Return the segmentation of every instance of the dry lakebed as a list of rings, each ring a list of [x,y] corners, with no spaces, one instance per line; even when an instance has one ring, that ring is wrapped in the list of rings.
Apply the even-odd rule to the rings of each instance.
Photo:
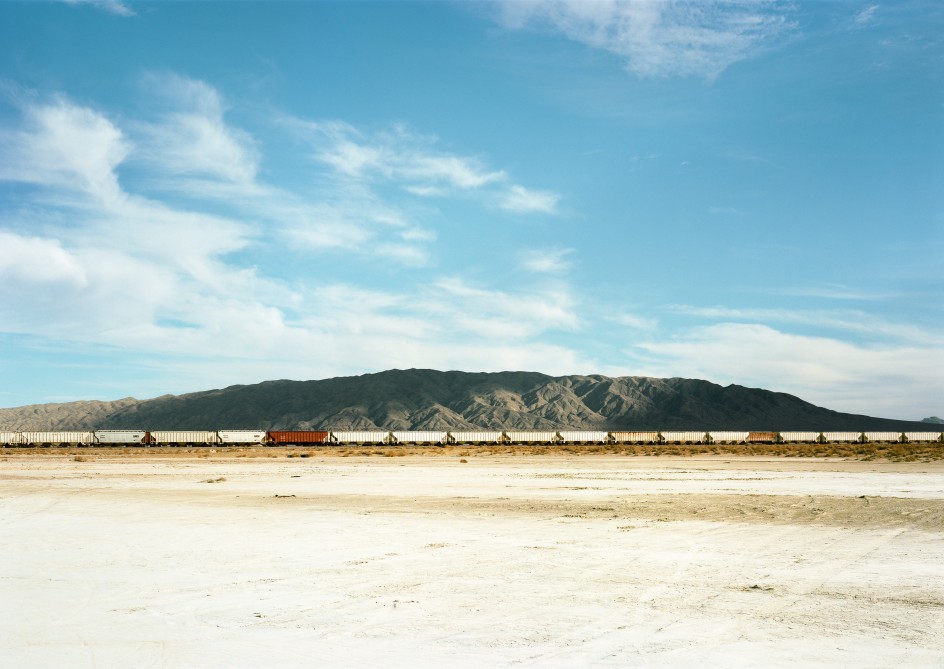
[[[0,662],[3,667],[680,667],[943,667],[944,654],[944,463],[717,456],[663,457],[524,455],[365,457],[237,457],[225,453],[162,455],[91,452],[87,455],[5,452],[0,460]]]

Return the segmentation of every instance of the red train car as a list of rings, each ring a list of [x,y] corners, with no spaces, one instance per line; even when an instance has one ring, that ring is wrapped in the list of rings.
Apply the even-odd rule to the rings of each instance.
[[[267,445],[323,445],[329,443],[330,432],[326,431],[268,431],[266,441]]]

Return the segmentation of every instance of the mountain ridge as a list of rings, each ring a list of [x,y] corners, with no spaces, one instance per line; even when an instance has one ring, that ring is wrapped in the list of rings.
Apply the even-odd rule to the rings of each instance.
[[[575,429],[616,430],[650,429],[815,430],[928,430],[928,423],[846,414],[814,405],[790,394],[735,385],[723,386],[699,379],[588,375],[551,376],[537,372],[468,372],[419,369],[391,370],[377,373],[310,381],[276,380],[142,400],[128,398],[112,401],[88,400],[0,409],[0,430],[157,429],[416,429]]]

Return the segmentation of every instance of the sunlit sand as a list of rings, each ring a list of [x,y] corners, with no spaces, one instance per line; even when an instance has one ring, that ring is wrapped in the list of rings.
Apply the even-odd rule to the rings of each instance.
[[[944,657],[944,463],[903,463],[721,457],[530,456],[365,458],[361,457],[256,458],[93,454],[78,463],[73,456],[17,453],[0,460],[0,612],[0,656],[7,667],[519,666],[552,667],[802,666],[941,667]]]

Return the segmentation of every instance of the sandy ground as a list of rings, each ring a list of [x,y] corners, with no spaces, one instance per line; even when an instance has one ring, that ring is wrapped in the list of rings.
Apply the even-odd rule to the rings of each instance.
[[[0,667],[461,667],[465,666],[602,667],[943,667],[944,656],[944,464],[823,461],[755,458],[549,457],[446,457],[269,459],[110,457],[18,456],[0,460]]]

